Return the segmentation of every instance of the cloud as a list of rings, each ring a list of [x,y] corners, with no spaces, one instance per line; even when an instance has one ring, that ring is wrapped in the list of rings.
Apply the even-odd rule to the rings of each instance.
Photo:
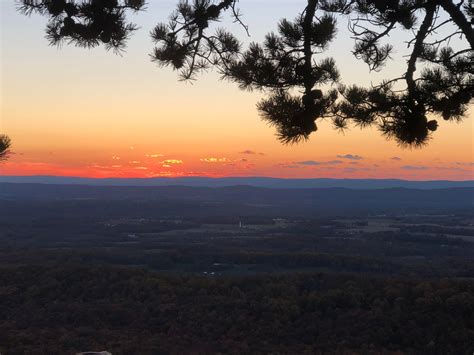
[[[337,155],[338,158],[352,160],[362,160],[363,158],[362,156],[350,154],[347,154],[343,155]]]
[[[282,168],[287,168],[291,169],[300,168],[302,167],[294,164],[296,163],[277,163],[279,164],[274,165],[279,167]]]
[[[162,157],[165,155],[163,154],[146,154],[146,157],[153,158],[157,158]]]
[[[102,165],[96,164],[92,164],[91,167],[97,169],[108,169],[111,167]]]
[[[340,160],[336,160],[321,162],[312,160],[309,160],[305,161],[301,161],[292,163],[294,164],[307,166],[311,166],[330,165],[335,165],[344,163]]]
[[[303,161],[295,162],[294,164],[309,166],[317,166],[323,164],[320,162],[315,161],[311,160],[307,160],[309,161]]]
[[[133,160],[128,162],[130,163],[128,164],[140,164],[141,162],[140,161]]]
[[[112,156],[112,160],[120,160],[121,158],[117,156]]]
[[[406,166],[402,166],[401,169],[408,170],[427,170],[431,168],[424,166],[420,166],[404,165]]]
[[[474,166],[474,162],[456,162],[456,165],[469,166]]]
[[[171,159],[166,160],[162,161],[162,164],[169,165],[177,165],[185,163],[181,160]]]
[[[265,154],[261,152],[257,152],[252,150],[245,150],[240,152],[239,153],[239,154],[252,155],[263,155],[261,156],[265,155]]]
[[[107,165],[93,164],[89,166],[95,169],[100,169],[107,170],[121,168],[124,166],[122,165],[117,164],[111,165]]]
[[[399,161],[403,160],[399,157],[395,156],[393,157],[391,157],[390,160]]]
[[[170,168],[174,165],[180,165],[184,163],[182,160],[173,159],[169,159],[161,162],[162,166],[162,167],[166,168]]]
[[[461,171],[465,172],[469,171],[469,170],[458,167],[435,167],[432,169],[447,171]]]
[[[228,159],[224,157],[220,158],[213,157],[210,157],[206,158],[201,158],[200,160],[201,162],[210,163],[224,163],[229,162],[229,159]]]

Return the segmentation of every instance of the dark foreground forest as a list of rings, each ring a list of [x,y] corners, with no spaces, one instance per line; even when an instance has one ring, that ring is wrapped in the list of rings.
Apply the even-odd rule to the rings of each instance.
[[[360,354],[470,354],[474,348],[474,284],[470,282],[442,280],[432,281],[411,281],[322,274],[288,274],[239,278],[210,278],[183,276],[163,276],[149,271],[106,267],[20,267],[1,269],[1,309],[0,342],[4,354],[70,354],[85,348],[106,349],[114,354],[207,354],[211,353],[254,354],[312,354],[317,353]]]
[[[179,187],[154,188],[38,186],[5,184],[0,191],[0,354],[63,355],[86,351],[108,351],[114,354],[436,354],[471,355],[474,351],[474,240],[473,189],[416,190],[404,189],[374,190],[325,189],[315,190],[278,190],[238,187],[218,189]]]

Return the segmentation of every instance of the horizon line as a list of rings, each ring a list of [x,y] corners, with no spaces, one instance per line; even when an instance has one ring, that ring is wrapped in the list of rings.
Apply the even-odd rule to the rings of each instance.
[[[3,178],[53,178],[76,179],[101,180],[147,180],[164,179],[168,180],[189,179],[207,179],[211,180],[228,179],[262,179],[285,180],[297,181],[310,180],[355,180],[353,181],[368,180],[385,181],[390,180],[410,182],[474,182],[474,179],[459,180],[437,179],[433,179],[411,180],[392,177],[384,178],[369,177],[365,178],[353,178],[321,177],[293,178],[266,176],[261,176],[257,175],[253,176],[208,176],[200,175],[178,176],[166,176],[144,177],[116,177],[118,176],[102,177],[76,176],[66,175],[8,175],[0,174],[0,179]]]

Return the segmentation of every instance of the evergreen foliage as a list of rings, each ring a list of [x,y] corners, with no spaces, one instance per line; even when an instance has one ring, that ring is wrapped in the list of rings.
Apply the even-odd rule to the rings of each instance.
[[[0,161],[3,160],[5,160],[8,156],[10,152],[9,148],[11,147],[11,142],[10,138],[6,135],[2,134],[0,134]]]

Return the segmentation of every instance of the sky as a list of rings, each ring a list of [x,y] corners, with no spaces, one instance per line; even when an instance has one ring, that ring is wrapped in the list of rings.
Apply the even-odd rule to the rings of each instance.
[[[201,75],[192,83],[179,81],[177,73],[168,68],[161,68],[150,61],[149,54],[153,48],[148,32],[159,22],[165,22],[177,1],[148,1],[147,11],[128,17],[142,28],[131,37],[125,54],[119,56],[100,47],[88,50],[67,46],[52,48],[44,37],[45,19],[40,15],[24,16],[15,11],[15,0],[1,0],[1,75],[0,96],[1,100],[0,133],[7,133],[13,141],[11,159],[0,164],[0,175],[51,175],[97,177],[219,176],[268,176],[286,178],[397,178],[415,180],[465,180],[474,179],[473,132],[472,108],[463,123],[447,123],[442,120],[429,145],[421,149],[400,148],[395,141],[388,141],[375,130],[352,128],[343,134],[334,130],[329,122],[318,122],[318,130],[309,141],[294,145],[283,145],[275,138],[275,131],[259,118],[256,106],[263,93],[239,90],[235,84],[224,81],[213,71]],[[370,85],[385,77],[393,77],[404,72],[404,38],[402,34],[390,37],[397,51],[391,64],[381,73],[370,73],[366,65],[355,60],[350,53],[353,43],[342,24],[338,36],[326,55],[335,57],[344,82]],[[222,25],[236,31],[243,42],[260,41],[267,32],[275,29],[278,20],[284,17],[293,19],[304,6],[304,0],[268,1],[241,0],[240,6],[250,30],[250,38],[235,24],[225,20]]]

